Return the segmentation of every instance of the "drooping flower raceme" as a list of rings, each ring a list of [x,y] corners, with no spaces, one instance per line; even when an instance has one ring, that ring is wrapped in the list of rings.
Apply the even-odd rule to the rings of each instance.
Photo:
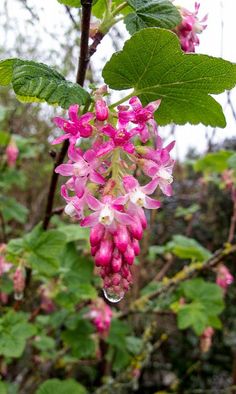
[[[85,315],[85,316],[89,318],[95,327],[98,333],[104,337],[105,336],[109,333],[112,317],[112,311],[110,307],[106,304],[102,298],[99,297],[91,303],[89,312]]]
[[[200,4],[196,2],[195,7],[194,13],[182,7],[178,7],[182,18],[182,22],[173,30],[179,37],[182,50],[186,52],[195,52],[195,47],[199,45],[199,39],[198,35],[203,32],[207,25],[205,23],[207,20],[207,15],[204,16],[203,19],[199,20],[198,15]]]
[[[132,282],[131,268],[140,251],[139,242],[147,225],[144,209],[156,209],[160,207],[160,201],[152,196],[158,188],[169,197],[172,193],[171,184],[173,180],[172,173],[174,162],[170,155],[174,142],[165,147],[157,131],[157,125],[154,119],[155,112],[160,104],[159,100],[151,103],[143,107],[138,97],[131,97],[129,105],[117,106],[117,112],[113,109],[109,110],[103,96],[107,89],[98,89],[95,99],[94,111],[79,115],[79,107],[73,104],[69,109],[69,121],[58,117],[53,121],[66,133],[52,142],[55,144],[69,138],[68,162],[57,167],[54,171],[69,178],[61,189],[61,195],[66,201],[65,213],[79,221],[81,226],[91,228],[90,235],[91,253],[94,258],[96,266],[104,282],[104,294],[110,301],[118,302],[129,288]],[[135,174],[145,175],[148,180],[144,185],[140,183]]]

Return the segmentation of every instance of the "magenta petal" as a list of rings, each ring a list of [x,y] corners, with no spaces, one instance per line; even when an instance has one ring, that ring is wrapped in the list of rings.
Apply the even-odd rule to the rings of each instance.
[[[60,165],[55,168],[55,172],[60,174],[61,175],[65,176],[69,176],[73,175],[73,164],[62,164]]]
[[[107,126],[102,127],[102,130],[104,134],[112,138],[114,138],[115,137],[117,132],[116,129],[109,124],[105,125]]]
[[[90,181],[98,184],[103,185],[105,184],[105,180],[104,177],[100,175],[97,171],[93,170],[92,170],[89,176]]]
[[[149,137],[149,132],[147,127],[146,125],[141,129],[140,130],[140,138],[143,143],[146,143],[148,141]]]
[[[57,138],[53,140],[52,145],[54,145],[58,144],[62,142],[70,137],[70,134],[66,133],[68,134],[64,134]]]
[[[53,120],[54,124],[59,127],[59,128],[64,129],[65,125],[69,122],[67,120],[61,117],[54,117]]]
[[[71,200],[72,198],[73,197],[69,197],[67,189],[65,185],[62,185],[61,188],[61,195],[67,202]]]
[[[87,183],[87,177],[78,177],[80,178],[76,178],[74,182],[74,187],[76,195],[80,198],[82,197],[85,191],[86,181]]]
[[[132,97],[129,101],[130,106],[131,105],[134,110],[142,109],[143,108],[141,102],[137,96]]]
[[[130,142],[127,142],[123,145],[123,149],[128,153],[133,154],[135,150],[135,149],[134,145]]]
[[[96,156],[99,157],[100,157],[109,153],[114,149],[114,142],[111,140],[106,142],[102,144],[101,144],[96,153]]]
[[[69,158],[75,162],[79,161],[82,157],[83,151],[79,148],[75,147],[75,145],[74,144],[70,144],[68,151],[68,154]]]
[[[98,224],[99,213],[97,212],[95,212],[91,214],[83,219],[80,224],[82,228],[83,227],[90,227],[95,225]]]
[[[94,150],[92,149],[88,149],[84,154],[84,156],[83,156],[86,161],[90,163],[96,158],[96,154]]]
[[[150,209],[156,209],[160,208],[161,204],[160,201],[156,200],[146,196],[145,201],[145,208]]]
[[[86,201],[90,209],[95,210],[101,210],[103,206],[103,204],[97,199],[90,194],[89,193],[86,197]]]
[[[169,183],[161,182],[159,184],[160,188],[165,195],[167,196],[171,196],[173,193],[172,187]]]
[[[123,196],[121,196],[117,198],[114,200],[113,199],[113,204],[116,205],[124,205],[128,202],[129,196],[127,195]]]
[[[141,187],[141,191],[146,194],[148,194],[148,195],[153,193],[156,189],[159,182],[158,179],[159,178],[155,178],[147,184],[145,186]]]
[[[176,141],[175,140],[173,141],[164,148],[169,152],[174,148]]]
[[[115,217],[119,223],[126,225],[128,225],[132,224],[134,220],[133,219],[131,216],[125,213],[122,213],[118,211],[114,211],[115,215]]]
[[[77,123],[79,119],[78,117],[79,105],[77,104],[75,104],[70,106],[68,111],[70,120],[75,123]]]
[[[82,125],[84,125],[89,122],[94,118],[94,114],[90,112],[89,112],[85,114],[80,117],[80,121]]]
[[[137,180],[132,176],[130,175],[128,175],[123,177],[123,184],[125,188],[126,191],[129,192],[130,192],[138,186],[139,186],[139,184]]]
[[[161,100],[157,100],[155,101],[150,103],[144,108],[147,110],[153,113],[157,110],[161,103]]]

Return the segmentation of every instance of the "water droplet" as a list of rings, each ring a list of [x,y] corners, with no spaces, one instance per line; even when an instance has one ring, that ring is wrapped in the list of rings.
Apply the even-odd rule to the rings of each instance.
[[[17,301],[19,301],[23,299],[23,292],[15,292],[14,295],[14,299]]]
[[[108,301],[112,303],[116,303],[120,302],[123,298],[125,293],[123,292],[122,292],[119,294],[114,293],[112,290],[104,289],[103,288],[103,292],[105,297]]]

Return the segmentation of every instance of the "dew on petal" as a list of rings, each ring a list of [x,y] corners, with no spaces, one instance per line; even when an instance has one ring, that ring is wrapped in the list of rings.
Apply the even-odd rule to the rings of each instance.
[[[124,297],[125,292],[122,292],[119,294],[114,293],[112,290],[103,289],[104,296],[109,302],[113,303],[117,303],[121,301]]]

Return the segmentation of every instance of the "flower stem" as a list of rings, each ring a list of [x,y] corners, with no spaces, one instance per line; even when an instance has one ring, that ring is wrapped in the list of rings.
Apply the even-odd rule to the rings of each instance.
[[[114,108],[123,103],[127,101],[133,96],[133,92],[128,95],[119,100],[111,105],[110,108]]]
[[[113,17],[120,13],[120,11],[126,7],[127,5],[128,7],[128,3],[126,1],[122,3],[112,12],[112,15]]]

